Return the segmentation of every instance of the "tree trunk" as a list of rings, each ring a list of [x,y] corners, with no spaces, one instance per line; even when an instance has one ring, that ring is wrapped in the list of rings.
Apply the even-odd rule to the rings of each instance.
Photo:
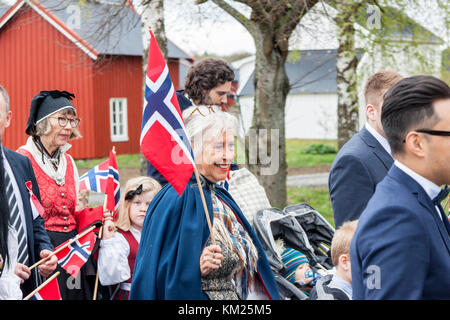
[[[142,4],[143,10],[141,16],[141,24],[143,44],[143,94],[143,100],[145,104],[145,76],[147,68],[150,34],[149,29],[151,29],[154,34],[162,53],[167,61],[167,41],[164,24],[164,0],[142,0]],[[143,177],[147,175],[147,166],[148,160],[140,152],[140,173]]]
[[[289,88],[289,82],[285,70],[285,54],[278,49],[266,44],[274,42],[267,39],[274,36],[266,31],[260,33],[260,37],[255,37],[256,55],[254,77],[255,94],[253,124],[250,133],[247,157],[249,168],[258,178],[270,199],[272,206],[282,208],[286,205],[287,198],[286,183],[286,174],[287,170],[285,144],[285,104]]]
[[[338,114],[338,146],[339,150],[358,130],[359,122],[357,84],[357,59],[355,47],[355,31],[354,27],[355,17],[355,13],[361,4],[360,1],[352,0],[342,0],[337,3],[336,8],[338,12],[335,21],[338,32],[337,36],[339,44],[337,56],[337,68]]]

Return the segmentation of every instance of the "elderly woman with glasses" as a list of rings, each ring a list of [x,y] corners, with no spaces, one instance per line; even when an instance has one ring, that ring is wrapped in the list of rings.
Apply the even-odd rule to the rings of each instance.
[[[236,131],[236,118],[224,112],[203,107],[190,107],[183,112],[187,135],[190,140],[212,226],[212,236],[209,231],[198,183],[194,175],[188,183],[182,195],[178,195],[174,188],[168,184],[155,196],[148,209],[146,218],[144,222],[139,250],[136,259],[130,295],[130,299],[143,299],[168,300],[175,299],[214,300],[279,299],[277,286],[266,256],[260,242],[240,209],[229,193],[217,183],[225,179],[234,156],[234,138]]]
[[[78,127],[80,119],[76,117],[77,113],[75,108],[71,101],[75,97],[72,93],[54,90],[56,91],[42,91],[32,99],[29,116],[25,132],[30,136],[25,145],[19,148],[18,152],[26,156],[30,159],[40,190],[42,205],[45,210],[43,217],[45,221],[45,227],[55,247],[77,235],[75,211],[77,198],[79,176],[77,168],[73,159],[67,152],[71,147],[69,140],[81,137]],[[59,266],[56,269],[62,273],[57,277],[63,301],[64,300],[92,299],[83,266],[81,269],[77,279],[69,278],[70,274]]]

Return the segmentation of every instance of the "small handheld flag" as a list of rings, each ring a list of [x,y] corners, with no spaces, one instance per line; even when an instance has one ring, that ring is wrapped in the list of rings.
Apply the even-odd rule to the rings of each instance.
[[[22,300],[27,300],[31,299],[36,300],[62,300],[57,279],[57,277],[60,273],[59,271],[55,273],[48,279],[31,293]]]
[[[107,198],[106,207],[108,209],[116,214],[119,206],[120,194],[120,189],[119,174],[116,159],[116,155],[114,151],[111,151],[108,159],[91,169],[80,177],[79,188],[80,191],[85,190],[91,190],[97,192],[105,193]]]
[[[69,240],[59,246],[55,248],[56,256],[58,260],[58,264],[68,272],[72,276],[76,278],[81,268],[87,261],[94,247],[96,236],[91,227],[91,230],[85,234]],[[72,242],[69,245],[68,242]]]

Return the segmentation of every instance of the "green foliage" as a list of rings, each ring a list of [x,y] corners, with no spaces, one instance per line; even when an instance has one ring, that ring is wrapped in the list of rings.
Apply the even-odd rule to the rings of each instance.
[[[307,147],[301,150],[302,153],[307,154],[333,154],[337,153],[337,149],[329,145],[321,144],[312,144]]]
[[[334,225],[333,212],[330,198],[328,188],[320,187],[302,187],[300,188],[287,188],[287,205],[290,205],[302,203],[307,203],[320,213],[333,227]]]
[[[318,140],[296,139],[286,139],[286,157],[287,165],[292,167],[297,166],[305,166],[303,167],[322,165],[331,165],[336,155],[335,153],[321,154],[313,154],[303,153],[302,150],[309,147],[312,144],[322,144],[328,147],[335,149],[337,148],[337,140]]]
[[[140,166],[140,155],[138,154],[124,154],[120,155],[116,155],[116,159],[119,170],[121,168],[132,168],[136,167],[139,168]],[[97,159],[93,159],[75,160],[78,169],[82,168],[86,169],[90,169],[108,159],[108,157],[104,157],[104,158]]]

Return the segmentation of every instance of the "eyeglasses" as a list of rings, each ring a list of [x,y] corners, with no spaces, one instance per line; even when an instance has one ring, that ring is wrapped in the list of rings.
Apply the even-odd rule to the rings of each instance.
[[[418,132],[432,135],[441,136],[450,136],[450,131],[433,130],[425,129],[419,129],[414,131]],[[403,139],[403,143],[407,142],[406,141],[406,139]]]
[[[196,111],[201,115],[204,117],[205,117],[207,112],[209,112],[209,114],[214,113],[215,113],[214,107],[211,105],[207,106],[199,106],[194,109],[189,115],[189,116],[193,115]]]
[[[415,130],[415,131],[432,135],[443,136],[450,136],[450,131],[431,130],[425,129],[417,129],[419,130]]]
[[[72,128],[76,128],[79,124],[81,120],[82,119],[76,118],[58,117],[48,117],[50,118],[54,118],[58,120],[58,124],[62,127],[64,127],[66,126],[69,121]]]

